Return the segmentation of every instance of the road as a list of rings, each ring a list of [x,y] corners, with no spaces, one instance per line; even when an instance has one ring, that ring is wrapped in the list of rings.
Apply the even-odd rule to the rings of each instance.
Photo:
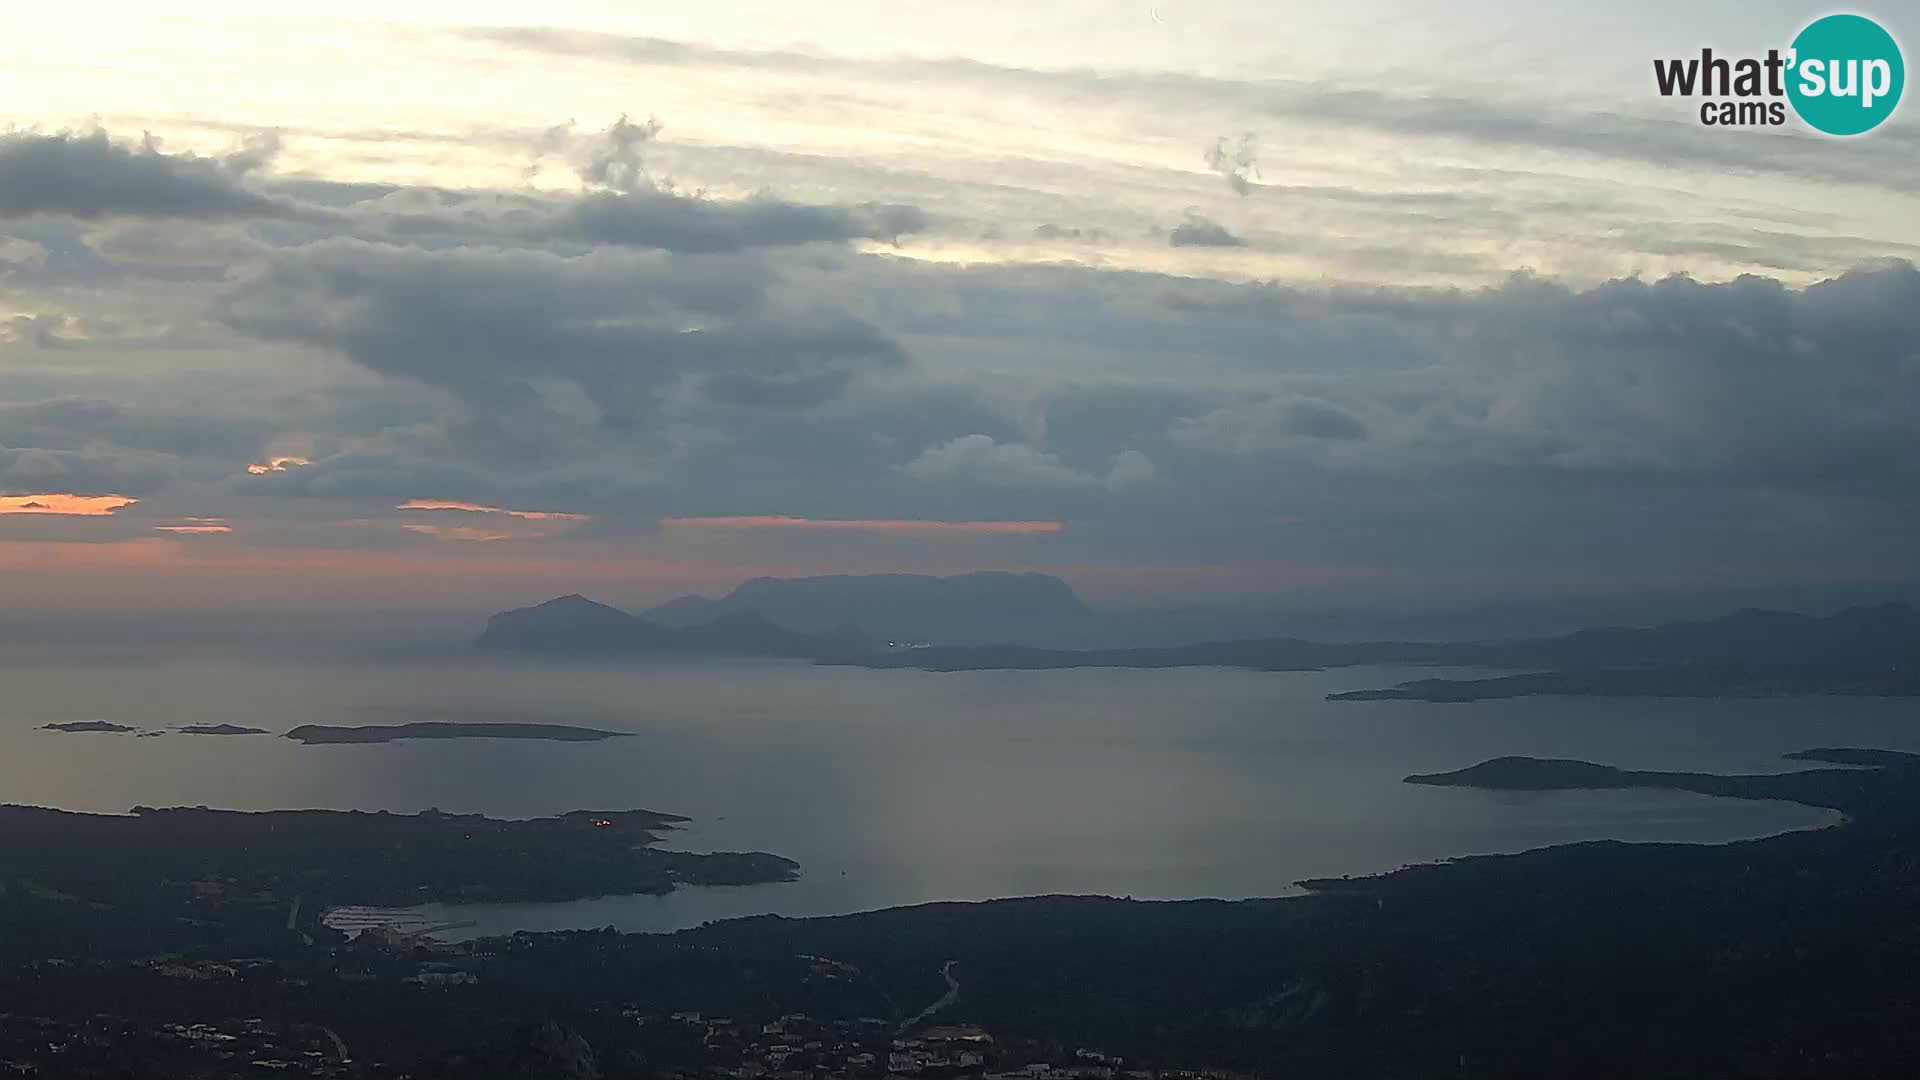
[[[957,999],[961,984],[952,976],[952,969],[957,961],[949,960],[943,964],[940,972],[948,987],[947,991],[938,999],[922,1011],[901,1024],[899,1030],[903,1032],[943,1009],[949,1007]]]

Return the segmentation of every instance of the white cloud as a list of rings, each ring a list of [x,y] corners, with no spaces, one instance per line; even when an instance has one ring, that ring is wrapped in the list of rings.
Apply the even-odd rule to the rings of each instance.
[[[1066,466],[1057,456],[1020,443],[1001,443],[986,434],[973,433],[928,447],[916,458],[901,467],[904,472],[920,480],[977,484],[982,486],[1033,490],[1068,489],[1088,487],[1099,483],[1093,476]]]

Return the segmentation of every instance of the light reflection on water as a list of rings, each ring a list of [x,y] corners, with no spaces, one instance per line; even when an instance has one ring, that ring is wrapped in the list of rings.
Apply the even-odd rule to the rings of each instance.
[[[476,932],[592,925],[657,931],[745,913],[826,914],[937,900],[1065,892],[1160,898],[1283,896],[1299,878],[1369,873],[1413,862],[1595,838],[1715,842],[1824,823],[1811,808],[1651,792],[1500,794],[1402,785],[1402,775],[1451,769],[1503,754],[1582,758],[1633,768],[1778,772],[1781,753],[1820,744],[1920,750],[1908,703],[1892,699],[1772,699],[1745,701],[1535,699],[1469,704],[1323,701],[1324,694],[1435,673],[1395,668],[1276,674],[1216,670],[936,673],[863,671],[782,663],[624,665],[490,660],[362,664],[205,660],[11,668],[0,714],[0,778],[6,801],[111,812],[137,804],[443,810],[529,817],[575,809],[651,808],[694,818],[667,843],[691,850],[768,850],[800,860],[800,882],[542,905],[432,907],[419,913],[432,921],[477,921]],[[146,728],[225,722],[283,731],[303,723],[393,723],[430,718],[568,723],[633,732],[635,737],[588,744],[483,740],[305,747],[271,736],[97,735],[38,731],[44,722],[99,718]]]

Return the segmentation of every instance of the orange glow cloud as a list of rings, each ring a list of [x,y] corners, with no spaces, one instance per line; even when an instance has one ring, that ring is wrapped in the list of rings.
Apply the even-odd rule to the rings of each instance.
[[[414,533],[430,536],[439,540],[471,542],[487,542],[512,539],[514,534],[466,526],[447,526],[413,523],[402,523],[401,528]]]
[[[563,512],[520,510],[457,501],[422,499],[410,499],[395,508],[402,510],[452,511],[486,514],[502,514],[531,521],[590,521],[590,515]]]
[[[252,475],[262,475],[272,473],[284,472],[291,468],[303,467],[312,464],[308,458],[297,456],[273,456],[263,463],[253,463],[246,465],[247,472]]]
[[[661,519],[661,525],[670,528],[722,529],[782,529],[868,532],[899,535],[1037,535],[1063,532],[1065,525],[1059,521],[950,521],[907,519],[819,519],[773,515],[710,517],[671,517]]]
[[[60,493],[34,494],[0,496],[0,514],[40,514],[70,516],[109,516],[119,509],[137,503],[137,499],[116,495],[88,496]]]

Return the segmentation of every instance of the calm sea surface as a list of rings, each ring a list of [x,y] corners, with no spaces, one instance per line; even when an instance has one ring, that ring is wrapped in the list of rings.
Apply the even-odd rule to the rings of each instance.
[[[760,662],[657,666],[490,659],[372,663],[179,660],[12,664],[0,671],[0,801],[118,812],[136,805],[424,810],[532,816],[577,809],[651,808],[695,818],[669,842],[693,850],[768,850],[800,860],[805,876],[795,883],[555,904],[430,908],[429,916],[476,921],[471,932],[609,925],[632,930],[670,929],[743,913],[831,914],[928,901],[1069,892],[1164,898],[1281,896],[1300,878],[1374,872],[1416,862],[1598,838],[1716,842],[1819,824],[1824,815],[1803,807],[1649,792],[1501,794],[1402,785],[1404,774],[1455,769],[1498,754],[1576,757],[1633,768],[1778,772],[1780,753],[1822,744],[1920,750],[1920,728],[1911,700],[1810,698],[1745,701],[1534,699],[1459,705],[1400,702],[1326,703],[1324,694],[1436,673],[1386,667],[1281,675],[1217,670],[936,673],[867,671]],[[275,736],[101,735],[38,731],[40,724],[91,718],[150,729],[224,721],[282,732],[299,724],[471,720],[578,724],[632,732],[635,737],[586,744],[491,740],[306,747]]]

